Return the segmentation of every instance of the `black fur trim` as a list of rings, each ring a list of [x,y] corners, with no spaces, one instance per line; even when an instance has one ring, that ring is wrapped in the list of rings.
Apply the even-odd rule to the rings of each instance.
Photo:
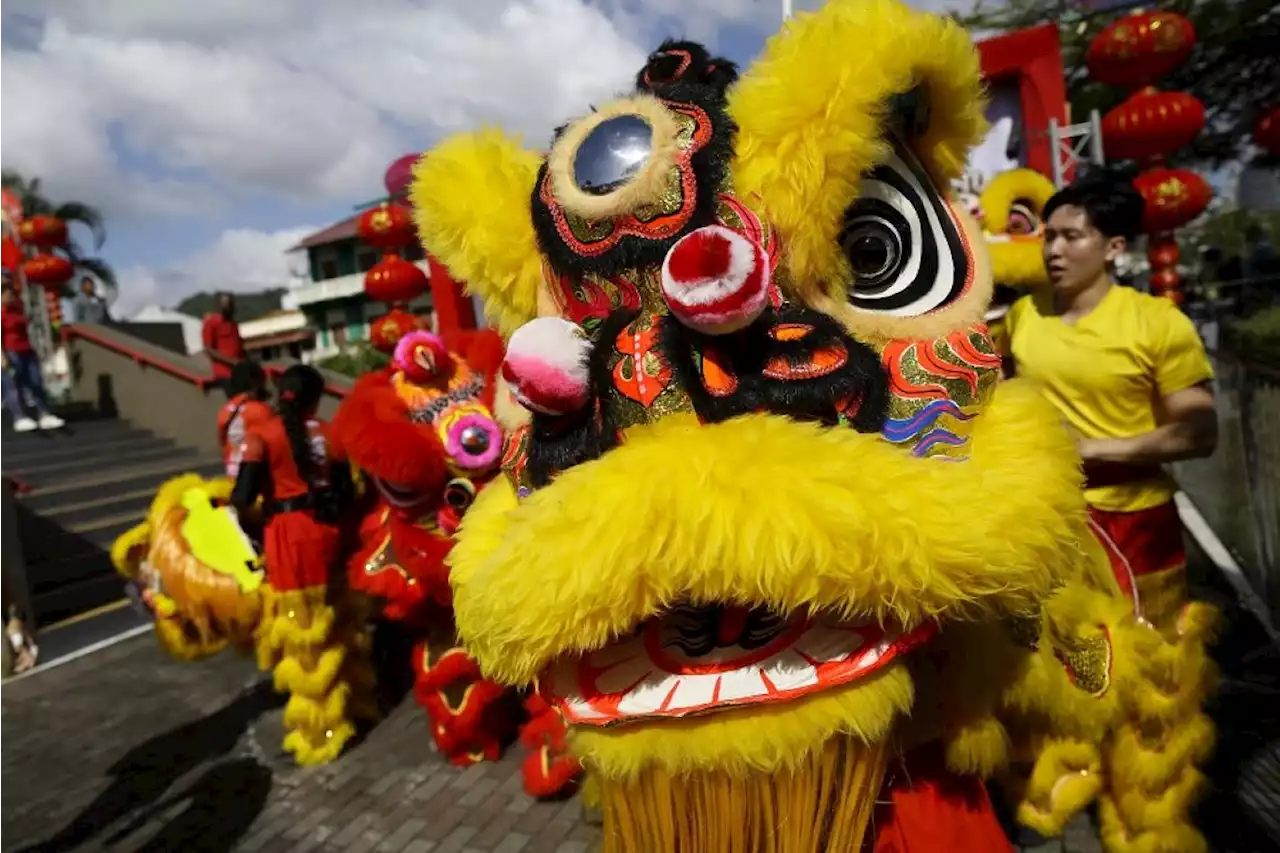
[[[875,351],[848,336],[836,322],[820,312],[786,307],[778,312],[768,311],[748,328],[728,336],[708,336],[687,328],[671,315],[663,318],[658,342],[702,420],[715,423],[743,414],[766,412],[835,425],[841,420],[841,401],[859,401],[849,423],[860,432],[878,432],[883,427],[888,405],[888,378]],[[807,378],[779,379],[764,374],[767,366],[776,359],[800,365],[820,349],[828,347],[843,348],[847,355],[845,363],[826,375]],[[706,351],[714,350],[725,369],[737,380],[737,388],[722,397],[711,393],[703,382],[701,362]],[[799,340],[777,340],[769,332],[781,324],[807,325],[813,330]]]
[[[736,64],[722,57],[713,57],[703,45],[692,41],[666,40],[649,56],[645,67],[636,76],[636,90],[644,92],[651,92],[661,97],[668,97],[667,93],[674,84],[691,84],[709,87],[723,98],[728,88],[737,80],[738,72]]]
[[[556,474],[576,465],[598,458],[618,444],[618,431],[605,401],[612,392],[612,378],[609,364],[614,340],[639,313],[632,311],[614,311],[600,324],[593,339],[589,363],[590,400],[585,410],[568,415],[556,416],[534,413],[532,418],[527,456],[527,469],[533,488],[540,488],[548,484]]]
[[[717,194],[723,189],[732,156],[736,127],[729,117],[722,98],[712,89],[702,85],[677,83],[664,88],[664,100],[697,106],[709,116],[712,132],[709,143],[691,157],[691,164],[696,180],[696,207],[688,223],[678,234],[663,240],[652,240],[631,236],[623,237],[613,249],[601,255],[593,257],[577,254],[561,239],[551,212],[541,199],[541,188],[547,179],[547,163],[542,164],[531,198],[531,213],[539,248],[557,272],[581,275],[591,273],[607,278],[635,268],[659,265],[676,241],[691,231],[715,223]]]

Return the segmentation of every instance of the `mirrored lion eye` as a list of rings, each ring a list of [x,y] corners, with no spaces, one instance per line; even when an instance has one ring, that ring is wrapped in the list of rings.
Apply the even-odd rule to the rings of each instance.
[[[653,152],[653,132],[649,123],[638,115],[621,115],[605,119],[590,130],[578,147],[573,159],[573,181],[583,192],[593,195],[606,195],[626,184],[641,170]]]

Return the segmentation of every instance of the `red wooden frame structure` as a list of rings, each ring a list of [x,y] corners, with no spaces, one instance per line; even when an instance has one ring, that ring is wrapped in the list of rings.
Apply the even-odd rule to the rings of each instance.
[[[1053,176],[1053,164],[1059,142],[1051,133],[1049,120],[1056,120],[1060,128],[1068,124],[1068,108],[1059,34],[1056,24],[1046,24],[978,42],[983,78],[989,82],[1013,79],[1017,81],[1023,124],[1023,137],[1025,141],[1027,166],[1049,177]]]

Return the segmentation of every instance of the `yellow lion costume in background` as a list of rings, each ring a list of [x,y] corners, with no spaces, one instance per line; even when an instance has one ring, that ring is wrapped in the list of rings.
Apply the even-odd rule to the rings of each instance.
[[[1109,851],[1201,851],[1205,845],[1187,819],[1213,729],[1199,709],[1213,676],[1203,645],[1212,612],[1192,605],[1168,637],[1136,619],[1089,527],[1075,447],[1055,411],[1026,380],[1000,381],[1000,360],[983,323],[993,281],[982,233],[943,193],[983,130],[979,63],[963,29],[890,0],[831,0],[822,11],[793,18],[740,80],[729,63],[688,42],[664,43],[637,78],[637,92],[604,104],[561,127],[545,159],[497,130],[447,139],[418,163],[412,195],[424,248],[477,291],[509,341],[503,379],[532,418],[508,440],[503,479],[488,486],[467,514],[450,561],[458,630],[487,677],[521,687],[534,684],[570,725],[571,747],[589,773],[609,853],[809,853],[892,850],[1007,850],[980,779],[1002,774],[1017,791],[1019,819],[1051,835],[1091,800],[1101,799],[1102,833]]]
[[[1034,169],[1020,168],[1000,173],[989,181],[978,196],[977,205],[991,263],[993,280],[996,286],[987,319],[991,336],[999,351],[1005,333],[1003,317],[1017,298],[1049,285],[1043,257],[1044,231],[1043,212],[1045,204],[1055,192],[1053,183]]]
[[[279,594],[264,582],[259,558],[226,506],[234,485],[228,478],[205,479],[188,473],[163,484],[142,523],[119,537],[112,546],[112,561],[120,575],[137,583],[155,618],[156,636],[163,648],[179,660],[198,660],[231,647],[243,653],[255,652],[260,669],[273,671],[276,689],[291,694],[283,715],[287,733],[282,747],[305,766],[334,760],[355,732],[355,716],[375,717],[371,697],[373,677],[368,661],[368,639],[359,627],[335,630],[331,607],[304,629],[295,624],[292,596]]]

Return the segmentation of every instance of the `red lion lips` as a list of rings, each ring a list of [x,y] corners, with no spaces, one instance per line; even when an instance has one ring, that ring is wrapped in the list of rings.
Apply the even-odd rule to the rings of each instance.
[[[737,707],[793,700],[864,678],[933,636],[936,626],[927,623],[903,634],[872,624],[854,624],[827,615],[783,617],[764,608],[680,606],[645,622],[630,636],[580,658],[567,658],[551,666],[541,680],[543,696],[560,709],[571,725],[605,726],[644,719],[683,717]]]

